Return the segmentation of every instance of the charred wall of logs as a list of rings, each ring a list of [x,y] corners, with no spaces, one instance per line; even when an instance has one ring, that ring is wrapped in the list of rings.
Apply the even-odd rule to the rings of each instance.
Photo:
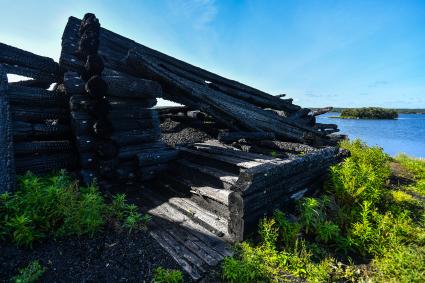
[[[0,149],[1,153],[0,170],[0,191],[11,191],[15,183],[14,174],[21,174],[27,171],[31,171],[37,174],[61,169],[74,170],[77,165],[71,130],[69,122],[69,108],[68,103],[69,97],[59,88],[47,90],[51,84],[60,81],[59,66],[52,59],[36,55],[1,43],[0,64],[1,83],[0,98],[1,102],[0,109]],[[13,74],[27,77],[27,79],[8,83],[7,74]]]

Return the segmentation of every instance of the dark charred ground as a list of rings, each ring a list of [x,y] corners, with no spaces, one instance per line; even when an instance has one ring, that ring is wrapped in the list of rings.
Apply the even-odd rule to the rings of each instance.
[[[12,244],[0,242],[0,282],[7,282],[18,273],[19,268],[26,267],[32,260],[38,260],[42,266],[46,267],[46,271],[39,282],[151,282],[155,268],[161,266],[166,268],[179,269],[177,264],[162,248],[156,241],[152,239],[147,231],[137,231],[130,234],[126,231],[119,231],[111,227],[105,229],[92,238],[86,237],[63,239],[57,241],[51,240],[46,240],[42,243],[35,244],[32,249],[26,249],[18,248]],[[185,282],[190,281],[186,277]]]

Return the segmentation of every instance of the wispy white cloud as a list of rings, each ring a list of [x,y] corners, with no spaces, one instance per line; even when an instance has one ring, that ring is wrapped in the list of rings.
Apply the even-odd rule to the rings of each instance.
[[[206,28],[216,17],[218,12],[218,8],[215,0],[185,0],[183,1],[170,1],[170,8],[174,14],[178,17],[184,18],[184,20],[191,22],[193,28],[200,30]]]

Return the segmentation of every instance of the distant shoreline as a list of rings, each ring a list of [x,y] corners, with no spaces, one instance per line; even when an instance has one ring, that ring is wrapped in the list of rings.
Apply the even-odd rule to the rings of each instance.
[[[425,109],[419,109],[421,108],[416,109],[402,108],[392,108],[392,110],[394,110],[399,114],[425,114]],[[331,112],[336,112],[340,113],[344,110],[351,109],[353,108],[346,107],[348,108],[340,107],[334,107]],[[332,118],[341,118],[337,116],[333,116],[335,117],[329,117]],[[315,110],[319,108],[310,108],[311,110]],[[352,118],[355,119],[357,118]]]

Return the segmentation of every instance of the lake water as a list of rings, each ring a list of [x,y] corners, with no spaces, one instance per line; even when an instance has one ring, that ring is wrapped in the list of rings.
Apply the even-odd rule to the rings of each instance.
[[[369,120],[343,119],[328,118],[331,116],[339,116],[340,113],[330,112],[317,117],[317,122],[322,123],[330,123],[337,124],[342,134],[347,134],[350,139],[360,138],[369,145],[377,145],[383,148],[385,152],[393,156],[401,152],[407,153],[408,155],[425,158],[425,114],[400,114],[398,119],[394,120]]]

